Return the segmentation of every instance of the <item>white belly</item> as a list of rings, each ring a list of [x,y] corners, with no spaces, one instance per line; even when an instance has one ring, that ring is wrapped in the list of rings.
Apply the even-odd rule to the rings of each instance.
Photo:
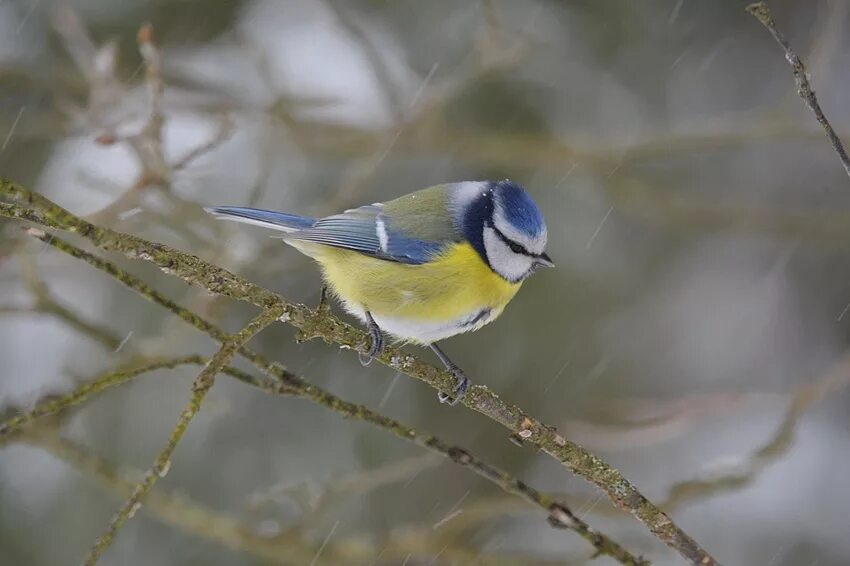
[[[493,309],[479,309],[452,321],[438,321],[403,318],[372,312],[372,317],[384,333],[389,334],[401,340],[423,344],[429,344],[458,334],[477,330],[493,320],[499,314]],[[361,306],[357,305],[345,304],[346,310],[357,317],[362,321],[366,322],[365,312]]]

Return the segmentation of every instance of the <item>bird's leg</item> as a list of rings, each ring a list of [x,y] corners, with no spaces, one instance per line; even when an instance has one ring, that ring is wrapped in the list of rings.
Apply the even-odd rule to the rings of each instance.
[[[384,344],[383,333],[368,310],[365,313],[366,322],[368,331],[371,338],[371,346],[366,354],[358,353],[360,363],[364,366],[369,365],[374,357],[378,356],[382,352]]]
[[[330,309],[330,305],[328,301],[328,289],[327,285],[322,285],[320,292],[319,301],[316,309],[318,313],[319,312],[328,312]]]
[[[455,364],[448,357],[437,345],[432,343],[430,347],[444,365],[446,369],[455,377],[456,383],[453,396],[442,392],[438,392],[438,398],[441,403],[447,403],[451,405],[456,405],[464,396],[469,386],[469,380],[463,371]]]

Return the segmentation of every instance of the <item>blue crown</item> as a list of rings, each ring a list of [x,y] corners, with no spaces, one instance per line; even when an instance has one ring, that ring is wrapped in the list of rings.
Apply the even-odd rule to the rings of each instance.
[[[542,214],[535,202],[521,186],[507,180],[492,183],[491,188],[495,199],[501,204],[501,208],[505,218],[509,223],[532,238],[538,236],[546,230],[546,225]]]

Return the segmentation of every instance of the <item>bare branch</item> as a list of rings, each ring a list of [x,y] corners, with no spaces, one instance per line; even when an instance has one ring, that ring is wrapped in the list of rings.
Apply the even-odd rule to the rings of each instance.
[[[145,23],[139,30],[137,34],[137,41],[140,53],[145,63],[146,77],[149,93],[149,97],[152,116],[162,116],[162,98],[164,94],[164,83],[162,77],[161,55],[159,49],[154,42],[153,27],[150,23]]]
[[[810,84],[808,74],[803,62],[792,49],[784,36],[777,28],[766,3],[761,2],[748,5],[746,9],[751,14],[768,30],[776,41],[784,50],[786,58],[792,69],[799,95],[811,110],[824,130],[846,173],[850,178],[850,160],[841,141],[823,112],[813,89]]]
[[[35,309],[28,307],[13,305],[0,305],[0,314],[23,314],[36,313],[40,312]]]
[[[163,129],[165,122],[163,107],[164,85],[162,77],[160,51],[154,42],[153,27],[149,24],[145,24],[138,30],[137,41],[139,50],[145,65],[149,104],[150,108],[148,119],[142,131],[127,140],[142,165],[142,171],[134,186],[135,190],[151,186],[167,186],[170,181],[170,169],[166,160],[163,145]]]
[[[662,507],[669,510],[690,501],[741,489],[753,483],[760,473],[769,466],[779,461],[792,447],[798,424],[805,411],[834,392],[850,385],[850,355],[846,355],[824,377],[804,386],[791,396],[785,416],[770,440],[753,452],[749,457],[740,459],[729,469],[700,478],[681,482],[673,485]]]
[[[324,3],[335,16],[337,22],[359,45],[370,66],[373,75],[384,95],[395,125],[401,124],[405,119],[405,114],[398,89],[394,82],[388,65],[363,26],[333,0],[329,0]]]
[[[573,514],[565,504],[545,495],[504,471],[473,456],[465,449],[450,445],[431,435],[415,429],[399,421],[386,417],[367,408],[341,399],[311,384],[277,364],[270,362],[259,354],[243,346],[239,349],[239,353],[272,378],[275,383],[260,380],[234,368],[224,368],[222,372],[271,394],[294,396],[309,400],[346,417],[359,419],[374,425],[400,438],[448,458],[500,487],[506,492],[516,495],[548,512],[552,527],[570,529],[592,543],[599,554],[610,555],[625,564],[643,564],[647,562],[633,556],[609,538],[595,530]],[[49,245],[67,253],[107,273],[148,299],[168,309],[180,318],[223,344],[228,340],[227,334],[209,322],[175,303],[127,272],[54,236],[50,238]],[[195,363],[201,359],[196,356],[183,359],[188,363]],[[320,311],[329,315],[327,307]],[[37,231],[34,236],[41,237]]]
[[[207,507],[194,502],[185,495],[160,491],[153,489],[146,498],[145,507],[157,520],[192,534],[215,541],[225,547],[241,550],[254,556],[277,563],[299,559],[308,561],[314,550],[304,547],[291,537],[264,537],[248,527]],[[72,440],[60,437],[55,431],[39,431],[25,435],[23,440],[40,447],[106,487],[125,496],[131,496],[135,485],[134,478],[145,474],[140,470],[130,470],[124,465],[117,467],[111,464],[95,453]]]
[[[220,114],[218,122],[218,127],[216,133],[207,141],[192,149],[184,156],[171,165],[171,171],[179,171],[189,166],[193,161],[217,148],[230,138],[234,131],[234,124],[232,118],[227,114]]]
[[[121,251],[126,256],[151,262],[164,271],[216,294],[248,302],[265,309],[273,307],[282,309],[282,320],[300,328],[303,339],[318,338],[358,352],[365,352],[369,343],[368,335],[324,312],[315,311],[303,305],[293,304],[276,294],[189,254],[85,222],[42,196],[5,179],[0,181],[0,196],[21,204],[0,204],[0,216],[22,219],[79,234],[101,249]],[[616,505],[631,512],[648,527],[653,534],[694,564],[713,565],[718,563],[663,512],[649,501],[621,473],[599,458],[561,436],[554,428],[546,425],[516,406],[506,402],[483,385],[472,385],[463,401],[464,405],[489,417],[562,463],[570,470],[604,490]],[[418,379],[441,391],[450,391],[455,381],[450,374],[394,347],[390,347],[378,358],[382,363]],[[556,509],[554,514],[561,515],[561,509]]]
[[[323,519],[329,511],[342,501],[354,497],[361,498],[368,493],[388,485],[412,478],[425,470],[436,467],[445,460],[433,452],[423,454],[388,463],[379,467],[362,470],[332,478],[322,484],[322,493],[318,498],[308,499],[309,488],[316,482],[304,482],[293,485],[276,484],[268,488],[258,490],[251,494],[246,503],[247,508],[254,511],[271,504],[292,501],[299,505],[304,513],[301,522],[300,529],[314,525]],[[526,511],[532,510],[516,497],[508,497],[511,501],[519,505]]]
[[[130,496],[112,519],[103,534],[96,540],[84,562],[88,566],[96,564],[103,553],[111,544],[116,533],[127,520],[133,517],[147,494],[159,478],[165,476],[170,466],[171,457],[193,418],[199,412],[204,399],[214,384],[216,375],[224,369],[239,349],[251,338],[276,320],[283,313],[281,308],[272,307],[264,311],[239,332],[225,340],[218,351],[206,364],[196,378],[192,388],[192,396],[171,433],[165,447],[159,454],[141,482],[137,484]]]
[[[148,495],[144,506],[148,514],[162,523],[274,564],[305,564],[315,557],[317,548],[314,542],[304,540],[297,532],[269,535],[249,524],[234,519],[212,508],[199,504],[182,493],[165,491],[155,487]],[[529,556],[488,556],[467,547],[462,540],[447,545],[422,528],[412,536],[410,529],[393,529],[389,536],[376,541],[370,537],[356,534],[332,541],[325,549],[319,564],[367,563],[377,557],[399,563],[412,553],[442,552],[441,557],[460,563],[470,563],[475,560],[494,566],[511,566],[518,564],[533,566],[564,566],[564,559],[546,560]],[[127,496],[132,492],[135,478],[143,474],[140,470],[129,469],[124,465],[117,467],[83,445],[61,436],[54,431],[37,429],[29,433],[21,440],[41,448],[111,491]]]
[[[28,411],[18,411],[13,416],[0,420],[0,438],[16,432],[25,426],[42,417],[53,415],[84,402],[94,395],[107,389],[121,384],[143,374],[162,369],[170,369],[181,365],[203,363],[201,356],[189,356],[133,365],[106,373],[83,384],[67,394],[47,396],[36,403],[34,407]]]
[[[56,300],[50,292],[47,286],[38,276],[33,258],[25,255],[21,257],[23,269],[24,281],[35,299],[35,304],[31,312],[41,313],[51,315],[56,317],[69,326],[103,345],[108,351],[115,351],[121,343],[121,339],[112,330],[101,325],[84,319],[67,307]]]

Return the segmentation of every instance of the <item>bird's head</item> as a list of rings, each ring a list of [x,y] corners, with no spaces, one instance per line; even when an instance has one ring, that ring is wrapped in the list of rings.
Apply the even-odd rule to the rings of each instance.
[[[540,267],[554,267],[553,263],[545,251],[547,240],[547,229],[542,213],[527,192],[518,184],[506,180],[497,182],[490,181],[469,183],[462,183],[458,193],[463,232],[492,270],[508,281],[515,282],[522,281]]]

